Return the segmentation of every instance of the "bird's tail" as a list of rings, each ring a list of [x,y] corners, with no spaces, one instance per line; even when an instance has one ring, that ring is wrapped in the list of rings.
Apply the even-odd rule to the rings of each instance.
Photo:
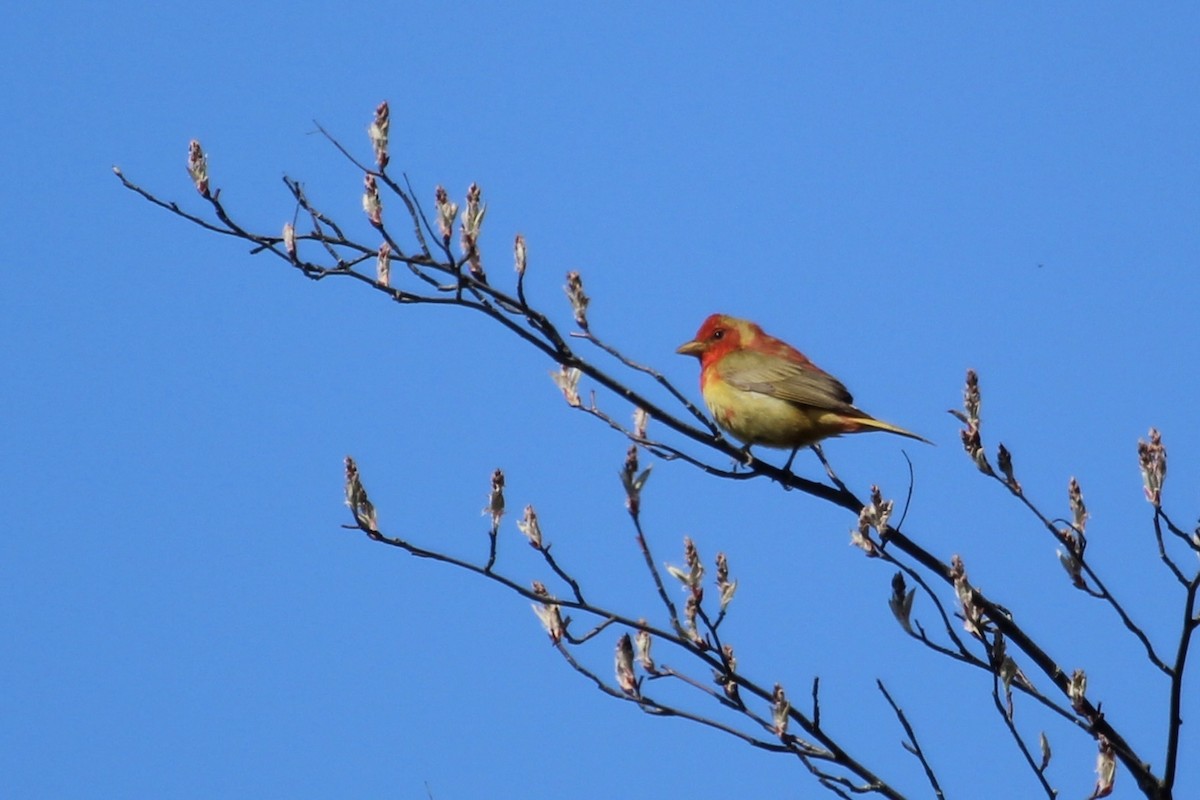
[[[879,430],[914,439],[932,445],[933,442],[915,433],[900,427],[872,417],[864,413],[858,417],[852,418],[852,422],[858,425],[857,431]]]

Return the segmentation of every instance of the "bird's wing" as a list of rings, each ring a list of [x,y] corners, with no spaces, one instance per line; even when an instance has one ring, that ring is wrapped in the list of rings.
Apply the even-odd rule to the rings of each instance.
[[[736,388],[780,398],[796,404],[840,411],[852,409],[853,398],[845,386],[835,378],[811,364],[799,364],[787,359],[744,350],[729,353],[717,365],[720,377]]]

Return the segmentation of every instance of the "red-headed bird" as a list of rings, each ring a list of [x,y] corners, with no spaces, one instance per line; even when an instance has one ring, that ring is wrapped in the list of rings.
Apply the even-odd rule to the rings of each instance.
[[[928,443],[922,436],[878,419],[855,407],[851,395],[844,385],[787,343],[766,333],[756,323],[715,313],[705,320],[693,340],[681,345],[676,352],[697,357],[701,364],[701,393],[718,426],[746,444],[796,450],[835,435],[882,430]]]

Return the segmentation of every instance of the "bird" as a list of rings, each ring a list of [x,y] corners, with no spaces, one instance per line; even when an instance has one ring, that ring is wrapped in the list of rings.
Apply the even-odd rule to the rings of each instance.
[[[746,456],[753,445],[792,450],[786,470],[800,448],[817,445],[826,438],[852,433],[883,431],[933,444],[917,434],[874,417],[853,405],[853,396],[839,380],[815,365],[808,357],[784,341],[770,335],[754,322],[723,314],[712,314],[703,322],[694,338],[677,348],[677,353],[700,359],[700,387],[705,403],[718,427],[744,443]]]

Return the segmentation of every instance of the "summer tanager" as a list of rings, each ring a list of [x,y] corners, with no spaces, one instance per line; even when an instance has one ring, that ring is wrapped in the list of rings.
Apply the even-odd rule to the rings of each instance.
[[[756,323],[715,313],[706,319],[693,339],[679,347],[677,353],[695,356],[701,361],[701,390],[706,404],[718,426],[746,444],[792,449],[813,445],[828,437],[870,431],[884,431],[928,442],[917,434],[873,417],[854,406],[852,396],[844,385],[787,343],[765,333]]]

